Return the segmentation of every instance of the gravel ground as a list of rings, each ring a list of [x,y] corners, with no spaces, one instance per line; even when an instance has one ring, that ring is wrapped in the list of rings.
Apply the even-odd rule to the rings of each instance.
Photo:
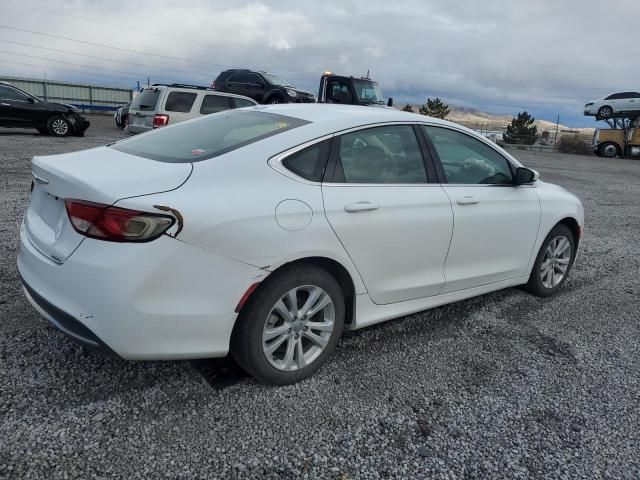
[[[294,386],[276,388],[259,385],[223,361],[132,363],[87,352],[47,325],[23,299],[15,265],[19,224],[29,198],[30,156],[82,149],[121,137],[108,118],[96,117],[85,138],[54,139],[28,133],[0,132],[0,377],[0,478],[333,478],[337,479],[394,478],[640,478],[640,397],[639,300],[640,162],[516,151],[523,162],[541,171],[542,178],[565,186],[584,200],[587,227],[580,258],[566,287],[555,298],[539,299],[513,288],[347,334],[333,359],[315,377]]]

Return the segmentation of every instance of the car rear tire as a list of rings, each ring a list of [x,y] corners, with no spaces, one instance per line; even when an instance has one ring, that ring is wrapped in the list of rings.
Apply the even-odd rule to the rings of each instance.
[[[610,117],[613,113],[613,111],[612,107],[608,106],[603,106],[599,108],[597,117],[602,118],[606,118]]]
[[[261,382],[274,385],[292,384],[313,375],[335,350],[344,328],[344,296],[339,284],[327,271],[308,265],[297,265],[277,271],[267,278],[253,294],[240,313],[231,339],[231,353],[238,363],[249,373]]]
[[[58,137],[64,137],[70,135],[71,131],[71,126],[68,121],[59,115],[54,115],[48,119],[47,124],[47,131],[52,135]]]
[[[598,152],[600,156],[608,158],[612,158],[619,154],[619,150],[617,145],[612,142],[605,142],[598,147]]]
[[[274,96],[270,98],[267,103],[270,104],[277,104],[284,103],[281,98],[277,96]]]
[[[547,297],[553,295],[563,286],[567,279],[575,258],[576,241],[572,232],[568,227],[562,224],[558,224],[551,231],[545,239],[536,258],[529,280],[525,287],[528,292],[539,297]]]

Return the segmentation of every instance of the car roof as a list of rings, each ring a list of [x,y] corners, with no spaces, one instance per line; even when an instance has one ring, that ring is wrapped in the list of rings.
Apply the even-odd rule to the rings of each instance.
[[[443,120],[418,114],[406,112],[393,108],[385,107],[314,103],[307,104],[299,103],[290,103],[288,104],[266,105],[251,106],[253,110],[299,118],[317,125],[325,124],[334,131],[368,124],[390,122],[415,122],[439,124],[453,126],[460,129],[460,125]]]

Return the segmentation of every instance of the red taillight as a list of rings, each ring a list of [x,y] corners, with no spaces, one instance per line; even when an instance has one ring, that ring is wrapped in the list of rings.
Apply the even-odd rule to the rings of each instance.
[[[146,242],[158,238],[176,222],[174,217],[111,206],[99,203],[73,199],[66,199],[65,205],[69,219],[76,231],[85,236],[108,241],[121,242]]]
[[[215,80],[214,80],[211,85],[211,88],[214,90],[216,90],[217,84]]]
[[[157,128],[159,127],[166,126],[169,122],[169,115],[161,114],[155,114],[153,118],[153,128]]]

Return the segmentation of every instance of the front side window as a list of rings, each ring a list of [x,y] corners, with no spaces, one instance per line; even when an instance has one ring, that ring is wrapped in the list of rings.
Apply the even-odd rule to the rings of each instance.
[[[295,174],[305,179],[316,182],[322,181],[328,157],[328,152],[330,145],[330,141],[324,141],[306,148],[287,157],[282,162],[283,166]]]
[[[254,74],[250,74],[248,78],[248,83],[252,84],[253,85],[260,85],[265,83],[262,80],[259,76]]]
[[[205,95],[200,110],[200,114],[209,114],[230,109],[231,107],[229,100],[229,98],[221,95]]]
[[[377,83],[368,80],[354,79],[353,81],[353,85],[359,100],[365,103],[380,104],[384,104],[384,101],[381,90]]]
[[[173,126],[163,128],[148,134],[133,137],[115,143],[109,148],[133,155],[167,163],[189,163],[201,161],[216,157],[264,139],[310,123],[304,120],[287,116],[251,110],[228,110],[215,115],[205,116],[190,122],[178,123]]]
[[[197,96],[197,93],[186,92],[182,92],[174,91],[169,94],[167,98],[166,103],[165,110],[169,111],[185,113],[189,113]]]
[[[375,127],[356,131],[338,137],[339,143],[337,150],[339,171],[336,180],[351,183],[404,184],[426,183],[427,177],[422,154],[412,126],[408,125],[389,125],[391,126]]]
[[[270,84],[274,86],[287,87],[291,87],[290,83],[283,79],[272,74],[263,74],[263,76],[267,81]]]
[[[21,92],[13,88],[5,86],[0,86],[0,99],[7,100],[17,101],[21,101],[25,102],[28,98],[28,96]]]
[[[481,141],[459,131],[441,127],[423,126],[427,134],[431,139],[442,164],[448,183],[455,184],[513,184],[513,176],[507,160],[495,150]]]

